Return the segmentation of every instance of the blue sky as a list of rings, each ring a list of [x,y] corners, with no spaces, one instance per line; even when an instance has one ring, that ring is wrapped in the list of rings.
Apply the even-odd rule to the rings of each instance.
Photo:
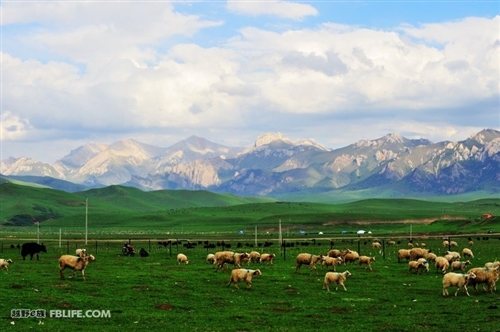
[[[433,141],[462,140],[485,128],[500,129],[500,1],[295,1],[105,2],[35,2],[3,1],[1,5],[2,49],[1,160],[10,157],[26,157],[53,163],[81,145],[92,142],[109,144],[130,137],[145,143],[167,147],[193,134],[229,146],[250,146],[257,137],[267,132],[280,132],[292,139],[313,139],[330,148],[339,148],[363,139],[375,139],[390,133],[398,133],[408,138],[426,138]]]

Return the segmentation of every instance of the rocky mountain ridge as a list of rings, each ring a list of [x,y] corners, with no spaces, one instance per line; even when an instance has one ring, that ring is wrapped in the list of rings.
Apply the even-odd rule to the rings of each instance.
[[[130,139],[109,144],[91,143],[76,149],[52,165],[24,157],[1,160],[0,168],[3,176],[44,176],[68,181],[89,187],[99,187],[117,184],[132,186],[145,190],[178,189],[207,190],[241,195],[274,196],[297,192],[321,193],[336,190],[363,190],[390,186],[402,193],[427,193],[435,195],[457,194],[480,190],[500,192],[500,130],[485,129],[463,141],[455,142],[446,141],[434,143],[424,139],[408,139],[395,132],[374,140],[363,140],[339,149],[330,149],[312,140],[292,141],[280,133],[268,133],[258,137],[251,147],[228,147],[194,136],[165,148],[146,144]]]

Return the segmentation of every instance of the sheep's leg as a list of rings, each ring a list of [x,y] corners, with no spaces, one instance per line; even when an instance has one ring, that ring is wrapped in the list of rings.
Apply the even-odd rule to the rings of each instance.
[[[330,292],[329,285],[327,282],[324,282],[323,285],[323,289],[325,289],[329,292]]]
[[[347,291],[345,286],[342,282],[341,284],[343,288],[345,292],[346,291]]]
[[[442,295],[444,296],[448,296],[449,295],[446,287],[443,287],[443,290]]]
[[[82,279],[85,280],[86,280],[85,277],[84,273],[84,269],[81,270]]]
[[[470,294],[469,293],[466,285],[463,286],[464,292],[468,295],[466,296],[470,296]]]

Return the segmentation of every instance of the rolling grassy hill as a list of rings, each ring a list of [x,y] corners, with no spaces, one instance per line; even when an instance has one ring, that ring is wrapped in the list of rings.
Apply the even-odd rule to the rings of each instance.
[[[43,228],[57,229],[61,228],[79,231],[83,230],[86,214],[84,197],[88,197],[88,218],[93,232],[102,231],[119,232],[124,231],[152,233],[158,232],[173,233],[196,232],[200,233],[250,231],[255,227],[270,233],[276,232],[279,219],[287,231],[298,234],[299,230],[314,232],[337,233],[344,229],[352,233],[359,229],[367,229],[388,232],[406,232],[410,223],[414,226],[414,232],[431,232],[500,231],[499,217],[488,221],[481,217],[484,212],[500,216],[500,199],[484,199],[465,202],[432,202],[410,199],[369,199],[340,204],[300,202],[280,202],[264,198],[242,197],[212,193],[205,191],[169,190],[146,192],[130,187],[114,186],[75,193],[5,182],[0,185],[0,231],[6,233],[23,226],[32,229],[35,221],[41,222]]]

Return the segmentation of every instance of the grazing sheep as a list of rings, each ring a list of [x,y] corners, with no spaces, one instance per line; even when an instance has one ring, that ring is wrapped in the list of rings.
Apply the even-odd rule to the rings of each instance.
[[[375,249],[381,249],[382,246],[381,243],[380,243],[376,241],[374,242],[372,242],[372,248]]]
[[[445,240],[442,242],[442,246],[444,247],[448,247],[449,245],[449,241]]]
[[[76,256],[83,257],[87,256],[86,255],[86,249],[76,249]]]
[[[273,261],[276,256],[275,254],[269,254],[265,253],[261,255],[260,259],[260,263],[271,263],[269,264],[273,265]]]
[[[419,248],[412,248],[410,251],[410,260],[417,260],[420,258],[425,258],[428,254],[430,251],[430,250]]]
[[[311,270],[316,270],[316,274],[318,274],[316,267],[316,263],[317,263],[323,259],[323,255],[315,255],[307,253],[302,253],[297,256],[296,261],[296,268],[295,273],[297,273],[300,269],[303,264],[308,264]]]
[[[425,269],[426,273],[430,272],[429,271],[429,262],[425,259],[427,258],[420,258],[416,261],[422,264],[422,267],[418,270],[426,268]]]
[[[435,260],[437,257],[437,255],[431,252],[430,253],[429,252],[425,258],[428,262],[435,262]]]
[[[468,242],[468,246],[471,247],[475,244],[474,243],[472,240]]]
[[[399,250],[398,251],[398,264],[403,259],[409,260],[410,258],[410,249],[401,249]]]
[[[8,265],[14,262],[10,259],[0,259],[0,269],[3,269],[8,270]]]
[[[420,247],[426,247],[426,243],[422,243],[421,242]]]
[[[210,263],[210,264],[214,264],[215,260],[215,255],[213,254],[207,254],[206,261]]]
[[[462,287],[467,296],[470,296],[467,289],[467,284],[477,276],[473,272],[469,272],[466,274],[457,273],[451,272],[447,272],[443,277],[442,283],[443,285],[443,296],[448,296],[449,294],[447,288],[450,287],[457,287],[455,294],[456,297],[458,292]]]
[[[391,240],[392,241],[388,241],[387,244],[388,246],[392,246],[396,244],[396,242]]]
[[[450,247],[458,247],[458,243],[455,241],[450,241],[449,243]]]
[[[444,275],[449,267],[450,263],[445,257],[439,256],[435,259],[435,263],[436,271],[441,270]]]
[[[324,279],[323,288],[330,292],[329,285],[329,284],[333,283],[337,284],[336,290],[338,290],[338,286],[341,285],[344,289],[344,291],[347,291],[345,286],[344,283],[347,278],[348,277],[352,275],[348,270],[345,271],[341,273],[337,272],[326,272]]]
[[[340,257],[324,257],[322,261],[322,266],[327,266],[328,269],[330,265],[331,266],[332,266],[334,271],[336,271],[335,265],[340,265],[342,262],[342,258]]]
[[[476,292],[478,292],[478,284],[483,284],[483,289],[487,289],[484,287],[488,286],[490,293],[493,293],[493,290],[496,289],[496,282],[498,281],[500,273],[500,267],[493,268],[491,269],[486,267],[473,268],[467,271],[467,273],[473,273],[476,275],[476,279],[470,280],[469,284],[473,286]]]
[[[444,257],[448,260],[450,264],[455,261],[460,260],[461,257],[459,253],[450,251],[446,251],[446,253]]]
[[[466,261],[455,261],[451,263],[450,268],[451,266],[450,271],[460,270],[464,272],[465,272],[466,267],[472,263],[468,260]]]
[[[239,289],[237,282],[246,281],[246,287],[247,289],[251,288],[252,284],[252,279],[254,275],[256,275],[261,276],[262,274],[260,270],[259,269],[255,270],[241,268],[239,269],[233,269],[231,272],[231,276],[228,285],[229,287],[233,282],[235,286],[235,287]]]
[[[414,247],[413,243],[410,242],[410,244],[409,242],[407,246],[410,248],[413,248]]]
[[[408,264],[409,269],[408,270],[409,274],[412,270],[416,271],[416,274],[420,274],[419,273],[421,269],[426,269],[426,267],[424,263],[423,262],[415,261],[409,261]]]
[[[253,252],[250,252],[248,259],[249,257],[249,263],[252,262],[259,262],[261,257],[260,253],[256,251],[251,251]]]
[[[233,264],[235,267],[240,268],[242,263],[245,258],[249,256],[247,253],[238,253],[230,251],[223,251],[219,252],[215,252],[215,260],[214,265],[218,266],[217,267],[215,271],[216,271],[224,267],[225,264]]]
[[[181,253],[180,252],[177,256],[177,260],[178,264],[186,264],[186,266],[189,262],[189,261],[186,255],[185,255]]]
[[[464,256],[464,258],[474,258],[473,252],[468,248],[464,248],[462,251],[462,256]]]
[[[359,255],[356,251],[352,251],[350,250],[342,257],[343,259],[343,264],[346,265],[348,264],[346,263],[353,263],[359,259]]]
[[[372,270],[371,263],[375,261],[375,257],[364,256],[360,256],[359,259],[359,265],[366,264],[369,269]]]
[[[88,255],[84,257],[75,256],[69,255],[63,255],[59,258],[60,278],[64,280],[64,276],[63,271],[64,269],[69,268],[73,269],[73,273],[71,277],[73,279],[77,271],[81,271],[81,273],[83,280],[87,280],[85,278],[84,271],[90,261],[95,261],[95,257],[92,255]]]

